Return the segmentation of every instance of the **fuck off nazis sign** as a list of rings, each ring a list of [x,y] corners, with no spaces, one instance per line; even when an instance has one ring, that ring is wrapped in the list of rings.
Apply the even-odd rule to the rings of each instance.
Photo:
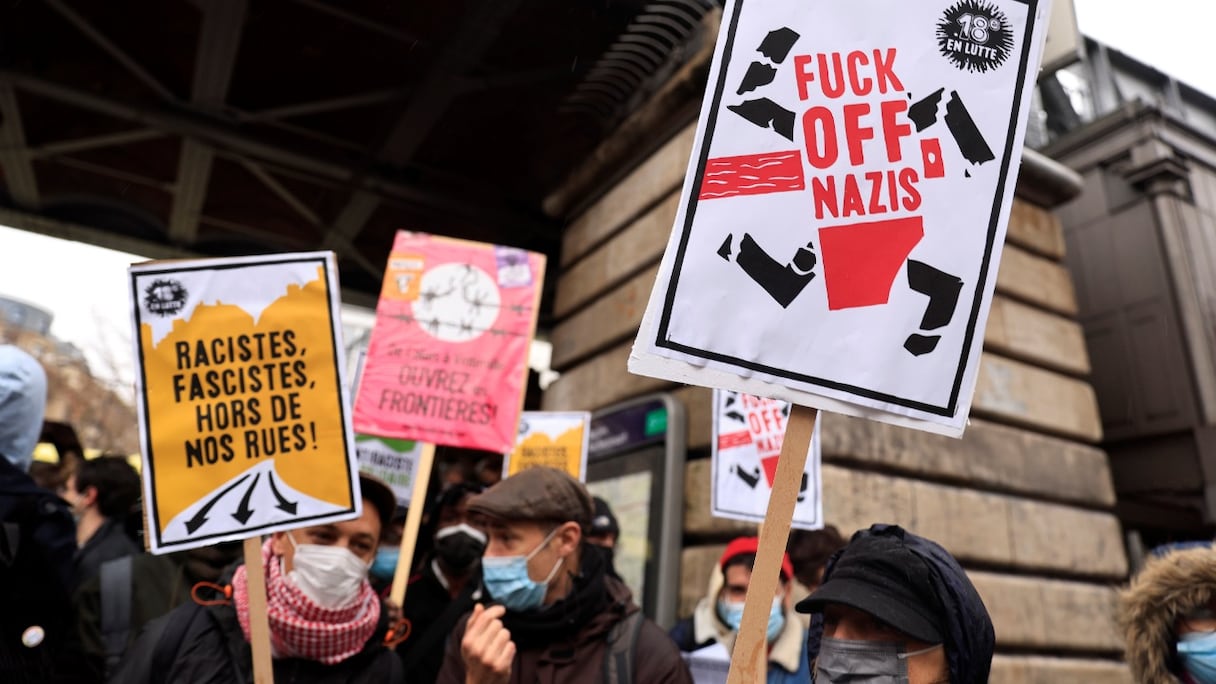
[[[1011,203],[1029,103],[1048,8],[1045,2],[1010,0],[791,2],[780,0],[739,0],[728,5],[675,226],[629,365],[633,372],[702,385],[722,387],[954,435],[961,434],[969,409],[981,344]]]

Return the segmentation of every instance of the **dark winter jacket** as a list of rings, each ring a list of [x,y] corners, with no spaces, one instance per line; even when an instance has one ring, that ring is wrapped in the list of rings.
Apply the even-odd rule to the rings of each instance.
[[[511,684],[595,684],[601,681],[610,631],[624,618],[641,610],[633,603],[630,590],[620,581],[608,576],[601,555],[584,553],[579,574],[574,579],[574,588],[570,596],[536,613],[506,614],[503,621],[517,647],[509,680]],[[649,620],[644,620],[638,635],[634,661],[633,681],[639,684],[692,684],[692,679],[676,646],[662,629]],[[461,644],[469,617],[466,613],[459,621],[447,644],[444,665],[439,677],[440,684],[465,684],[466,669],[461,654]]]
[[[934,591],[945,610],[944,623],[945,648],[951,684],[980,684],[988,681],[995,641],[995,635],[991,620],[979,595],[956,560],[943,548],[930,540],[910,534],[893,525],[876,524],[853,535],[896,534],[903,536],[907,548],[924,560],[932,572],[931,580]],[[807,642],[808,658],[812,664],[817,660],[823,630],[823,614],[813,614]],[[840,556],[844,553],[844,548],[832,555],[826,566],[823,580],[826,584]]]
[[[403,605],[403,616],[411,625],[409,637],[396,648],[409,677],[409,684],[435,684],[444,659],[444,647],[448,638],[462,616],[471,610],[476,596],[480,597],[479,572],[456,598],[452,598],[448,589],[440,580],[432,561],[424,562],[423,569],[410,580]]]
[[[160,556],[143,553],[132,557],[130,580],[132,586],[127,638],[124,650],[132,646],[144,626],[190,600],[192,587],[199,582],[217,582],[226,569],[238,559],[241,547],[238,542],[188,550]],[[100,681],[104,673],[106,653],[102,631],[101,584],[98,576],[82,584],[75,596],[77,627],[83,655],[83,667],[90,681]]]
[[[122,522],[108,518],[77,551],[74,558],[75,569],[74,587],[79,587],[92,578],[96,577],[102,564],[108,561],[139,553],[141,549],[137,547],[132,539],[127,533]]]
[[[1175,647],[1177,639],[1174,630],[1176,620],[1196,608],[1216,600],[1216,549],[1209,546],[1175,551],[1162,557],[1149,560],[1120,596],[1118,618],[1126,640],[1126,658],[1136,681],[1145,684],[1176,684],[1183,681]]]
[[[77,659],[78,646],[74,640],[70,587],[75,540],[73,521],[66,502],[47,490],[37,486],[29,476],[0,455],[0,682],[7,684],[61,681],[63,668]],[[42,634],[41,642],[27,645],[22,639]]]
[[[253,680],[251,649],[241,630],[235,608],[230,605],[202,606],[190,601],[169,614],[150,623],[128,654],[118,672],[111,680],[116,684],[170,683],[175,684],[251,684]],[[361,652],[341,662],[331,665],[299,658],[275,658],[272,663],[275,684],[318,684],[403,682],[404,674],[399,660],[394,652],[383,645],[387,622],[387,610],[382,610],[380,624]]]

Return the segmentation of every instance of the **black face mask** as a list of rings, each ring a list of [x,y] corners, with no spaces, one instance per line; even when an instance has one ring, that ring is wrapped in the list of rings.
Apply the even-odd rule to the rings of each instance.
[[[607,574],[617,579],[621,579],[614,566],[614,553],[615,549],[611,547],[607,547],[593,544],[589,544],[587,548],[591,549],[594,552],[599,554],[604,561]]]
[[[461,524],[442,528],[435,534],[435,551],[437,555],[449,569],[459,572],[463,572],[471,567],[475,561],[481,557],[486,545],[486,537],[484,533],[466,524]]]

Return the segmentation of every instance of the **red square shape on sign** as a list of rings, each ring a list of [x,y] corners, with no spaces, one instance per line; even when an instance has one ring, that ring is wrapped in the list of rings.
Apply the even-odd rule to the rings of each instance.
[[[913,248],[920,242],[924,234],[922,216],[909,217],[820,228],[819,232],[829,309],[834,310],[870,306],[887,303],[893,282]]]

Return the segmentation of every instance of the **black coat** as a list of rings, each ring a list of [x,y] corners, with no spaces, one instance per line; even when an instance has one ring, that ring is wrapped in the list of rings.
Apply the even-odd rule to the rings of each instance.
[[[112,681],[127,684],[162,682],[177,684],[251,684],[253,680],[251,647],[244,639],[234,607],[227,605],[206,607],[190,602],[179,607],[169,614],[150,623],[127,655]],[[400,661],[394,652],[382,645],[387,624],[386,612],[382,610],[380,624],[361,652],[341,662],[331,665],[299,658],[277,658],[272,661],[275,684],[321,684],[402,682],[404,677]]]
[[[47,490],[37,486],[29,476],[0,455],[0,681],[5,683],[70,681],[63,671],[77,661],[79,647],[74,638],[70,586],[75,539],[73,520],[65,502]],[[40,628],[44,638],[39,644],[27,648],[21,637],[34,627]]]
[[[140,553],[141,549],[137,547],[134,541],[126,532],[121,522],[108,518],[77,551],[74,558],[75,569],[74,587],[78,588],[90,579],[98,576],[101,565],[108,561]]]

